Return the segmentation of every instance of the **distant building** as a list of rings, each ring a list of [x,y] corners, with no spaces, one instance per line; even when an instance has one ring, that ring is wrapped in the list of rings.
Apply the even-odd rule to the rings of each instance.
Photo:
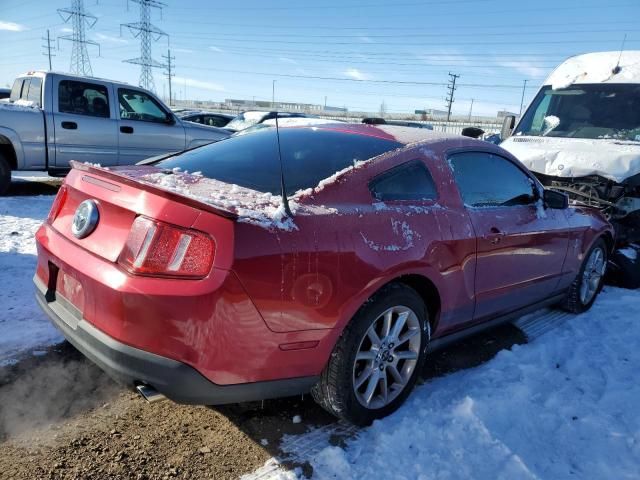
[[[281,111],[298,112],[316,114],[320,114],[324,112],[329,112],[333,113],[340,112],[347,112],[347,108],[326,106],[318,104],[311,104],[291,102],[277,102],[273,103],[268,101],[240,99],[225,99],[225,104],[228,108],[233,109],[247,110],[254,109],[271,109]]]

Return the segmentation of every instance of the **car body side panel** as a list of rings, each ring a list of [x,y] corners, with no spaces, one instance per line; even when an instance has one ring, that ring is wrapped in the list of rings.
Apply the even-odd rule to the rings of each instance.
[[[293,219],[297,228],[290,231],[267,232],[251,225],[237,224],[235,271],[270,328],[279,332],[326,328],[341,330],[370,295],[395,278],[409,274],[421,275],[431,280],[444,295],[441,324],[445,330],[462,319],[471,319],[473,312],[473,278],[475,271],[475,240],[468,217],[461,207],[456,191],[448,186],[449,178],[436,171],[432,172],[440,193],[438,201],[373,203],[366,179],[395,165],[417,159],[424,161],[431,170],[436,159],[428,159],[419,150],[411,150],[389,158],[375,161],[363,168],[367,173],[348,175],[306,199],[302,199]],[[305,207],[305,201],[316,205]]]

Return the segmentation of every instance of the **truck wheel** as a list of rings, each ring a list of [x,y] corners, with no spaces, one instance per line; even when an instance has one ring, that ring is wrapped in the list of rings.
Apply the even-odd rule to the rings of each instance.
[[[11,183],[11,168],[8,162],[2,153],[0,153],[0,195],[4,195],[8,189]]]
[[[601,238],[595,242],[587,253],[575,279],[571,285],[564,300],[561,305],[564,309],[572,313],[581,313],[586,311],[591,307],[602,287],[605,272],[607,265],[608,250],[604,240]]]
[[[412,288],[399,284],[391,284],[380,291],[361,307],[339,338],[319,381],[311,390],[314,400],[330,413],[342,419],[358,425],[366,425],[393,412],[402,404],[413,388],[423,365],[430,334],[427,310],[421,298]]]
[[[609,264],[606,279],[609,284],[620,287],[630,289],[635,289],[640,288],[640,248],[632,246],[628,246],[624,248],[616,250],[612,255]]]

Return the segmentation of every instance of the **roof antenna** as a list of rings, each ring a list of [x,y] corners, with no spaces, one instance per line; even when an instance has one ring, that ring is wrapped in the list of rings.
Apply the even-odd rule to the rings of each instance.
[[[293,216],[289,206],[288,198],[286,193],[286,189],[284,175],[283,161],[281,151],[281,146],[279,132],[278,116],[278,112],[276,112],[275,120],[276,134],[277,139],[278,153],[280,168],[280,172],[281,194],[282,202],[285,212],[289,217]]]
[[[620,66],[620,63],[625,43],[626,42],[627,34],[625,33],[622,44],[619,57],[616,65],[613,69],[612,72],[614,75],[618,74],[622,70]]]

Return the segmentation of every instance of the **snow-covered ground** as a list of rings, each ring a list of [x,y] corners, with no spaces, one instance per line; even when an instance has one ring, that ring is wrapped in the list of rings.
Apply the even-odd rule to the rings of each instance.
[[[12,181],[40,181],[38,182],[46,181],[61,181],[61,178],[57,177],[53,177],[49,176],[46,172],[36,171],[12,171]]]
[[[519,323],[531,341],[500,352],[496,357],[481,366],[434,379],[416,389],[405,405],[395,414],[362,430],[339,423],[285,438],[282,443],[283,456],[310,462],[316,479],[386,478],[399,479],[638,479],[640,475],[640,385],[636,378],[640,368],[640,292],[606,287],[591,311],[579,316],[546,314],[542,323],[525,318]],[[0,198],[0,284],[2,288],[2,312],[0,316],[0,365],[10,362],[21,354],[62,339],[33,301],[32,277],[35,269],[34,233],[47,214],[53,196]],[[297,479],[301,473],[288,471],[278,466],[278,459],[272,461],[247,479]],[[345,446],[331,446],[330,437],[346,437]]]
[[[295,460],[308,460],[313,467],[313,479],[562,479],[640,479],[640,383],[636,380],[640,367],[640,292],[606,287],[591,311],[578,316],[560,315],[542,330],[531,324],[531,343],[504,350],[484,365],[435,379],[417,388],[404,406],[395,414],[351,435],[343,448],[328,443],[334,427],[320,429],[283,441],[284,456],[291,451]],[[262,469],[246,479],[297,479],[300,472],[286,472],[274,458]],[[300,458],[300,445],[310,445],[307,458]]]
[[[0,326],[0,366],[12,361],[21,354],[28,353],[38,347],[61,341],[61,337],[36,304],[33,294],[34,290],[32,279],[35,272],[36,252],[34,237],[35,232],[46,216],[54,197],[50,196],[21,197],[0,197],[0,281],[1,297]]]

